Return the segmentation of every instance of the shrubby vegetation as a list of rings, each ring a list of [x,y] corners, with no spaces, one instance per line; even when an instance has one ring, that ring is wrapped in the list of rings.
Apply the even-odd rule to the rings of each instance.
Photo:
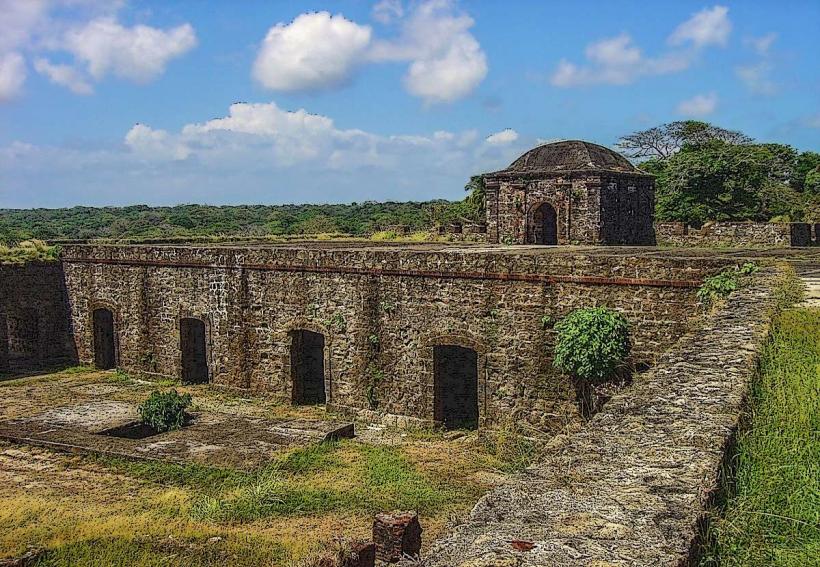
[[[714,275],[706,278],[700,287],[697,292],[697,297],[706,308],[712,306],[717,302],[725,298],[734,291],[738,289],[742,283],[744,277],[755,273],[759,269],[753,262],[748,262],[740,266],[729,267]]]
[[[167,392],[153,391],[148,399],[140,405],[138,409],[142,423],[160,432],[180,429],[184,424],[187,416],[185,410],[193,402],[190,394],[179,394],[175,389]]]
[[[618,371],[624,364],[631,350],[631,343],[629,335],[629,324],[625,317],[616,311],[605,307],[576,309],[554,326],[557,333],[553,364],[558,369],[570,375],[574,383],[580,413],[586,418],[593,416],[608,398],[611,390],[618,387],[628,378]]]
[[[635,158],[649,158],[639,164],[641,168],[656,175],[656,219],[662,221],[682,221],[698,226],[707,221],[728,221],[735,220],[820,222],[820,154],[809,151],[801,153],[788,145],[769,143],[755,143],[746,135],[697,121],[672,122],[621,138],[619,146]]]
[[[463,201],[453,202],[442,200],[423,202],[370,202],[346,204],[306,205],[254,205],[232,206],[184,205],[169,207],[150,207],[142,205],[123,207],[76,207],[64,209],[0,209],[0,242],[14,243],[33,238],[52,240],[105,238],[116,239],[144,239],[178,237],[189,238],[223,236],[259,237],[310,234],[342,234],[364,236],[391,225],[408,225],[412,231],[423,231],[434,225],[479,220],[484,199],[473,196]]]
[[[0,240],[0,264],[22,264],[28,262],[45,262],[56,261],[59,256],[59,247],[51,246],[40,240],[26,240],[9,247]]]
[[[556,324],[557,338],[555,349],[554,364],[559,370],[586,381],[597,382],[611,378],[619,366],[623,364],[630,352],[629,324],[625,317],[616,311],[605,307],[577,309]]]

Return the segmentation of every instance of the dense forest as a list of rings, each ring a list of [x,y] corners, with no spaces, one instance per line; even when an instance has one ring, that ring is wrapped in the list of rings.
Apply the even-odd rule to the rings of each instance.
[[[756,142],[744,134],[697,121],[683,121],[665,124],[622,137],[617,145],[642,168],[656,175],[656,219],[685,221],[697,225],[709,220],[732,220],[820,222],[820,154],[808,151],[802,153],[787,145]],[[253,237],[329,233],[363,236],[392,225],[407,225],[413,230],[425,230],[434,225],[483,219],[483,184],[479,176],[470,179],[466,186],[467,196],[463,201],[393,202],[373,202],[315,205],[257,205],[235,206],[182,205],[170,207],[150,207],[142,205],[122,207],[11,210],[0,208],[0,243],[13,243],[33,238],[47,240],[106,238],[119,239],[181,238],[224,236]]]
[[[183,205],[168,207],[150,207],[142,205],[123,207],[78,207],[59,209],[0,209],[0,242],[15,242],[33,238],[47,240],[103,238],[120,239],[138,239],[180,237],[226,236],[252,237],[328,233],[338,233],[363,236],[392,225],[407,225],[414,230],[422,230],[434,225],[476,219],[479,213],[466,201],[452,202],[439,200],[426,202],[371,202],[344,204],[306,205],[255,205],[233,206]]]

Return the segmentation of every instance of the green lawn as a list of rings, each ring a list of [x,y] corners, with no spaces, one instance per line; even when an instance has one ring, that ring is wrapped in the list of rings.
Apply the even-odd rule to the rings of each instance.
[[[710,545],[702,564],[733,566],[800,566],[820,565],[820,309],[792,309],[784,312],[776,319],[771,338],[764,351],[758,376],[752,387],[749,414],[738,435],[734,464],[736,468],[725,485],[725,500],[711,523],[709,533]]]

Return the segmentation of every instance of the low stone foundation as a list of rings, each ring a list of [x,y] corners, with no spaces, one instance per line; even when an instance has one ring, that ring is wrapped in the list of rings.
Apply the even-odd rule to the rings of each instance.
[[[656,367],[614,398],[578,433],[558,436],[549,444],[547,459],[478,501],[467,522],[433,545],[423,563],[426,567],[514,567],[601,565],[636,566],[681,565],[696,563],[699,528],[717,484],[720,466],[735,431],[775,307],[772,290],[774,276],[769,269],[757,277],[753,285],[735,293],[720,312],[662,356]]]
[[[764,247],[804,247],[812,245],[812,226],[807,223],[724,222],[708,222],[699,229],[695,229],[682,222],[656,222],[654,226],[658,245],[691,246]]]

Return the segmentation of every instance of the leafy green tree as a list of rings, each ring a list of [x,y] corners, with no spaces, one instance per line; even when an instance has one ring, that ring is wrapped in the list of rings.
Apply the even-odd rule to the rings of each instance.
[[[478,221],[484,220],[485,216],[485,209],[486,189],[483,176],[479,175],[471,177],[469,181],[465,186],[465,190],[469,193],[465,200],[469,213],[470,219]]]
[[[698,224],[711,220],[751,220],[766,221],[775,216],[803,217],[799,198],[788,184],[797,155],[792,147],[776,144],[753,144],[735,145],[716,140],[695,146],[686,146],[666,160],[654,160],[643,167],[656,175],[656,217],[660,220],[675,220]]]
[[[797,157],[794,170],[794,177],[791,184],[795,189],[802,191],[820,192],[820,153],[808,151],[802,153]]]
[[[667,159],[685,147],[704,144],[714,141],[718,141],[730,144],[747,144],[753,142],[751,138],[740,132],[729,130],[701,121],[688,120],[672,122],[624,136],[615,144],[631,158],[657,158],[662,160]]]

